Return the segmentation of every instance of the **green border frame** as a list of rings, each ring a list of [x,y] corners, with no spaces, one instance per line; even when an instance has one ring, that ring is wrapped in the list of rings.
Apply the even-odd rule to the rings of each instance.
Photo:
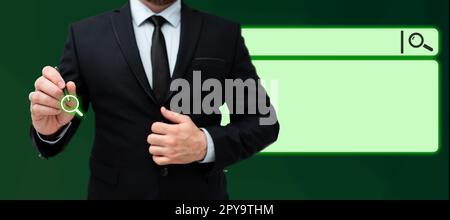
[[[330,29],[351,28],[355,29],[360,28],[380,29],[417,28],[434,28],[438,33],[438,47],[439,49],[437,54],[431,56],[403,55],[395,55],[385,56],[381,55],[367,56],[330,56],[326,55],[306,56],[271,56],[267,55],[261,56],[251,56],[252,61],[259,60],[347,60],[351,61],[364,60],[429,60],[434,60],[438,65],[438,143],[437,150],[433,152],[343,152],[265,152],[261,152],[257,155],[266,156],[352,156],[356,155],[363,156],[374,156],[389,155],[393,156],[416,155],[435,155],[441,152],[442,138],[442,125],[441,121],[442,107],[442,70],[441,65],[442,41],[441,32],[437,26],[423,26],[419,25],[415,26],[394,26],[372,25],[374,26],[352,25],[322,26],[318,25],[243,25],[242,28],[251,28],[256,29],[271,28],[275,29],[296,28],[315,28],[320,29],[325,28]]]

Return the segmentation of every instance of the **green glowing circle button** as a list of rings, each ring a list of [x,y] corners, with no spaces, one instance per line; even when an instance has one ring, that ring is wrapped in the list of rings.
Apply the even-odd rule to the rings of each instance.
[[[77,97],[73,95],[67,95],[63,97],[60,103],[61,107],[62,110],[67,113],[75,113],[79,115],[81,117],[83,117],[84,114],[79,110],[79,101]],[[66,105],[66,102],[74,102],[75,105],[72,107]]]

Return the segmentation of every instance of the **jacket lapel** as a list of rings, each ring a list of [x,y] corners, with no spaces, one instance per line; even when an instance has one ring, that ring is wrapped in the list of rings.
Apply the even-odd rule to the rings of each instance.
[[[203,18],[201,14],[191,9],[182,2],[181,17],[181,25],[180,42],[180,46],[175,67],[172,79],[172,81],[181,78],[185,73],[191,62],[195,52],[200,35],[203,22]],[[173,91],[169,91],[165,103],[173,95]]]
[[[126,61],[140,85],[144,89],[146,93],[154,103],[158,103],[154,95],[149,83],[140,57],[132,24],[132,21],[130,5],[128,2],[125,6],[120,9],[115,11],[111,17],[111,21],[114,33],[117,41]]]
[[[128,2],[125,6],[115,12],[111,17],[111,22],[116,39],[125,58],[134,75],[141,86],[154,103],[158,103],[151,88],[144,70],[139,53],[133,28],[130,5]],[[203,22],[203,18],[200,13],[199,13],[187,7],[183,2],[181,12],[181,23],[180,46],[174,71],[172,81],[181,78],[185,73],[192,60],[200,35]],[[169,91],[165,102],[173,95],[173,91]]]

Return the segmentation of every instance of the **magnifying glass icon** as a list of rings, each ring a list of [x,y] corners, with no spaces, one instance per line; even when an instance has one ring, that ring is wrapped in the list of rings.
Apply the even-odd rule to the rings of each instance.
[[[430,51],[433,51],[433,48],[428,45],[424,43],[424,38],[422,34],[415,32],[416,33],[411,34],[409,38],[409,44],[414,48],[418,48],[423,46],[426,49]]]
[[[60,103],[61,108],[64,112],[69,113],[75,113],[82,117],[85,115],[79,110],[79,101],[77,97],[73,95],[67,95],[63,97]],[[71,102],[75,104],[72,107],[67,105],[67,102]]]

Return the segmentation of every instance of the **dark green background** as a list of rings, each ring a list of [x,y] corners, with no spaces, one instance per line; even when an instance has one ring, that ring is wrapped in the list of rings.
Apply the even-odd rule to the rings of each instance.
[[[320,25],[328,26],[339,25],[399,25],[403,26],[430,25],[439,28],[442,40],[440,60],[442,70],[441,81],[441,147],[438,153],[425,155],[417,154],[376,155],[364,154],[321,154],[276,155],[258,155],[231,168],[228,174],[231,198],[236,199],[449,199],[448,102],[448,37],[449,1],[411,0],[344,1],[296,0],[275,1],[263,0],[254,1],[244,0],[188,0],[187,3],[193,7],[240,22],[244,25]],[[67,28],[70,23],[123,5],[125,0],[94,1],[90,0],[67,1],[49,0],[29,0],[25,1],[2,1],[0,19],[1,34],[0,39],[1,112],[0,143],[0,199],[85,199],[88,179],[88,157],[93,137],[93,114],[88,114],[77,134],[66,151],[58,157],[47,161],[39,159],[28,138],[28,130],[30,122],[28,95],[43,66],[57,63],[65,41]]]

